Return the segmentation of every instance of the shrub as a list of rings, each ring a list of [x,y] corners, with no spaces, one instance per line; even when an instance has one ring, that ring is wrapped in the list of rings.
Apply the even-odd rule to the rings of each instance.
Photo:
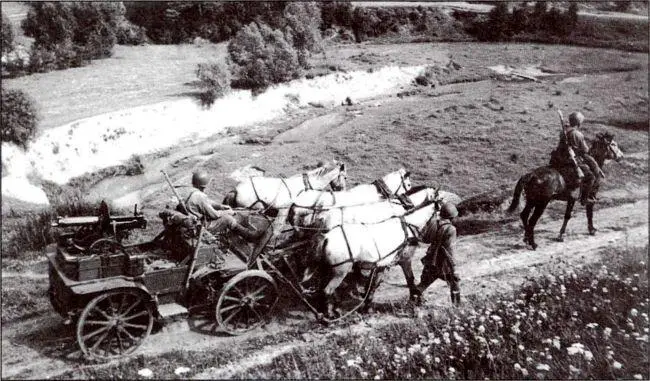
[[[240,30],[228,45],[229,58],[232,63],[234,81],[233,82],[234,87],[247,88],[256,91],[262,90],[270,85],[285,82],[299,77],[301,71],[296,51],[286,39],[281,30],[273,29],[266,24],[251,23]]]
[[[13,50],[14,38],[14,32],[11,24],[8,18],[4,14],[2,15],[1,34],[1,42],[0,40],[1,52],[3,54],[9,52]]]
[[[31,2],[27,17],[21,24],[26,36],[34,38],[33,55],[31,66],[33,71],[43,71],[78,66],[90,60],[109,57],[112,53],[112,49],[116,41],[116,33],[118,25],[124,18],[125,8],[121,2]]]
[[[199,87],[202,89],[201,100],[203,104],[208,106],[213,104],[215,100],[225,95],[230,89],[231,75],[227,65],[222,62],[215,62],[213,63],[204,63],[198,64],[196,72],[199,82]]]
[[[26,150],[30,140],[35,136],[38,118],[36,109],[31,99],[27,94],[20,90],[1,89],[1,141],[14,143]]]
[[[321,11],[317,4],[309,2],[292,2],[287,5],[284,10],[284,16],[286,20],[285,34],[297,52],[299,64],[304,68],[309,68],[308,57],[311,52],[319,51],[323,52],[322,41],[319,27],[321,22]]]
[[[123,45],[142,45],[147,42],[146,29],[142,27],[135,25],[125,19],[121,22],[119,24],[116,31],[116,39],[118,44]]]

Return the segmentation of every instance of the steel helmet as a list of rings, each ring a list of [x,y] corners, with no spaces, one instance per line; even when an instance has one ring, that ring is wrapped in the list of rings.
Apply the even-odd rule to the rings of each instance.
[[[201,188],[206,188],[210,181],[210,178],[206,172],[202,170],[200,170],[198,171],[193,172],[192,179],[192,184],[194,187]]]
[[[580,112],[572,112],[569,116],[569,122],[570,126],[574,126],[581,125],[584,120],[584,115]]]
[[[454,218],[458,216],[458,211],[454,204],[450,202],[445,202],[441,207],[440,213],[440,217],[444,219]]]

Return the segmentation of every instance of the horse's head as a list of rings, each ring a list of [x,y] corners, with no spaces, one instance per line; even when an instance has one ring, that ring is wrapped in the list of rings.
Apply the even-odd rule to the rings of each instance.
[[[596,139],[593,143],[590,149],[590,154],[598,161],[600,165],[606,160],[613,160],[620,161],[624,156],[623,152],[619,148],[617,143],[614,139],[614,135],[607,132],[601,132],[603,133],[598,133]]]
[[[410,176],[411,173],[403,168],[401,168],[394,172],[385,175],[382,179],[389,191],[394,195],[399,195],[408,192],[412,187]]]
[[[339,163],[335,161],[333,167],[325,166],[320,166],[317,168],[306,173],[307,180],[308,180],[310,189],[322,189],[329,184],[332,190],[336,191],[345,190],[346,186],[347,173],[344,163]]]
[[[330,188],[334,191],[338,191],[345,190],[347,186],[347,174],[346,169],[344,163],[339,163],[333,171],[337,175],[329,182]]]

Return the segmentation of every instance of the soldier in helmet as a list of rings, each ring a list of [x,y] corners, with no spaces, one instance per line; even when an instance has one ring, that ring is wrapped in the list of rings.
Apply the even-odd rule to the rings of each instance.
[[[241,236],[251,241],[258,239],[264,232],[249,228],[238,223],[233,216],[234,213],[230,206],[211,201],[204,191],[211,179],[205,171],[195,171],[192,176],[192,184],[195,189],[192,192],[188,197],[185,203],[188,212],[196,217],[207,227],[210,232],[217,234],[223,233],[229,229],[234,231]]]
[[[572,148],[578,159],[578,164],[584,175],[581,184],[581,192],[580,201],[583,205],[589,203],[593,203],[596,201],[594,196],[593,196],[599,184],[599,180],[602,176],[602,172],[597,163],[589,153],[589,148],[586,142],[583,134],[579,129],[584,120],[583,114],[579,112],[572,112],[569,116],[569,125],[565,133],[560,134],[560,141],[558,145],[558,151],[563,147],[567,146]]]
[[[416,303],[421,304],[423,300],[422,293],[437,279],[441,279],[447,282],[450,288],[451,294],[451,300],[454,305],[460,305],[460,297],[459,278],[456,273],[455,269],[454,254],[454,247],[457,236],[456,229],[452,223],[453,219],[458,216],[458,211],[453,203],[447,202],[442,205],[438,219],[434,215],[425,226],[422,232],[422,241],[430,244],[426,254],[422,259],[423,269],[420,282],[416,287],[415,294],[410,296]]]

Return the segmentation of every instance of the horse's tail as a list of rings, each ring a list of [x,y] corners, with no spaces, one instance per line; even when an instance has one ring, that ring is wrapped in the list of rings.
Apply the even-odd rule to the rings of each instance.
[[[237,207],[236,201],[237,197],[237,192],[236,190],[232,190],[226,194],[223,200],[223,204],[226,205],[230,206],[234,208]]]
[[[513,198],[509,207],[507,210],[507,213],[513,213],[518,208],[521,196],[524,186],[530,178],[531,174],[530,173],[520,177],[515,187]]]

